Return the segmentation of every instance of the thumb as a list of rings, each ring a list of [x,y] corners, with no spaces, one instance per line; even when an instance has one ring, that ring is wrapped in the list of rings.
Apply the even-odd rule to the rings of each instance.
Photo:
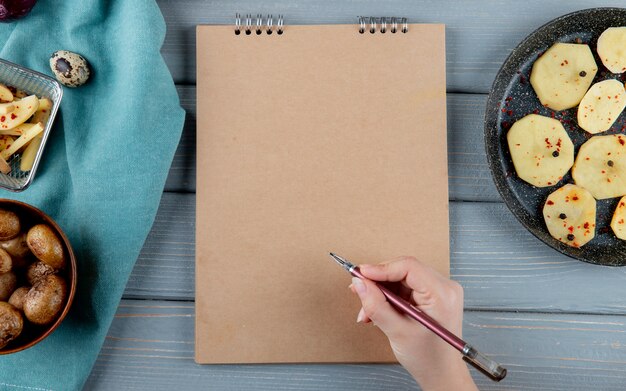
[[[400,335],[406,327],[411,327],[410,321],[393,308],[380,290],[372,281],[353,277],[352,284],[356,293],[361,301],[363,310],[367,318],[371,319],[373,323],[383,331],[390,339]]]

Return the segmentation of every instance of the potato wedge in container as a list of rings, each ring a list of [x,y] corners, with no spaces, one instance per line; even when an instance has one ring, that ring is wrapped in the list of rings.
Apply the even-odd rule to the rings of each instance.
[[[13,191],[22,191],[30,185],[34,178],[63,95],[62,86],[53,78],[43,74],[0,59],[0,140],[0,187]]]

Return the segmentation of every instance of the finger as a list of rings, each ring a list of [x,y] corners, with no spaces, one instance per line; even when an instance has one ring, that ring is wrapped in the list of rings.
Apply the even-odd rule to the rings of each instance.
[[[418,292],[427,288],[437,291],[439,287],[446,284],[446,279],[435,270],[412,257],[403,257],[389,262],[376,265],[368,265],[366,264],[358,266],[361,272],[367,278],[378,281],[404,281],[409,288]]]
[[[387,301],[384,295],[372,281],[359,279],[355,277],[352,282],[354,288],[362,303],[364,314],[390,338],[400,335],[408,327],[412,326],[409,319],[397,312]]]
[[[367,316],[363,308],[361,308],[357,316],[357,323],[369,323],[372,321]]]
[[[371,321],[367,315],[365,313],[363,308],[361,307],[357,316],[357,318],[356,322],[359,323],[370,323]],[[357,292],[353,284],[351,284],[347,287],[355,294],[357,294]]]

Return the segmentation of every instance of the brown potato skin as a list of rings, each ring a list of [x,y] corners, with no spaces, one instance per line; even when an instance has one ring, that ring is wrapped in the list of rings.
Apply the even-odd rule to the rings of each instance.
[[[21,313],[9,303],[0,302],[0,348],[5,347],[10,342],[21,334],[23,327],[23,319]]]
[[[17,287],[17,279],[16,275],[12,272],[8,272],[6,273],[0,274],[0,301],[7,301],[8,299]]]
[[[6,273],[12,270],[13,266],[13,261],[11,255],[7,252],[4,249],[0,248],[0,274]]]
[[[48,275],[33,286],[25,296],[23,307],[24,314],[29,321],[35,324],[42,325],[48,324],[54,321],[64,307],[67,296],[67,286],[64,280],[60,277],[56,275]]]
[[[57,271],[48,265],[40,261],[36,261],[27,267],[26,276],[27,280],[30,285],[34,285],[40,280],[46,276],[57,273]]]
[[[34,255],[40,260],[55,269],[64,269],[66,262],[62,243],[53,230],[47,224],[39,224],[32,227],[27,234],[27,242],[28,246]]]
[[[20,233],[21,227],[20,221],[18,217],[14,212],[3,209],[0,209],[0,240],[7,240],[11,239],[15,237]]]
[[[8,301],[8,303],[12,305],[17,309],[21,311],[23,310],[23,305],[26,294],[28,293],[31,288],[30,286],[23,286],[21,287],[16,289],[10,297]]]
[[[23,258],[27,257],[30,253],[30,249],[28,247],[26,239],[27,236],[25,232],[13,238],[5,241],[0,241],[0,247],[8,252],[12,257],[17,258]]]

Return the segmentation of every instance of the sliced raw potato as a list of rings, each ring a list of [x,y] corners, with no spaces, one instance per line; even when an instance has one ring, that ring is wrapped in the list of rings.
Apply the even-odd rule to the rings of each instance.
[[[37,110],[29,122],[36,123],[40,122],[45,125],[50,117],[52,106],[52,101],[47,98],[39,99],[39,106]]]
[[[20,100],[12,102],[15,107],[11,113],[0,116],[0,130],[5,130],[12,129],[20,125],[30,118],[36,111],[39,105],[39,100],[36,95],[31,95]]]
[[[7,103],[3,104],[0,104],[0,115],[7,114],[14,111],[15,109],[15,105],[11,103]]]
[[[596,201],[589,191],[581,187],[571,184],[567,184],[549,195],[544,205],[543,212],[545,222],[549,232],[552,237],[572,247],[579,247],[584,245],[594,238],[595,234],[596,218]]]
[[[38,151],[42,141],[42,136],[40,135],[32,139],[24,151],[21,156],[20,165],[20,171],[29,171],[32,169],[37,152]]]
[[[556,43],[536,60],[532,68],[530,80],[532,86],[542,104],[547,107],[558,111],[575,107],[582,99],[590,85],[597,71],[597,66],[592,53],[588,45],[580,44]]]
[[[0,85],[0,100],[2,101],[9,102],[13,101],[14,98],[12,93],[5,85],[1,84]]]
[[[603,199],[626,195],[626,136],[622,135],[608,135],[604,136],[595,136],[590,139],[581,146],[574,165],[572,169],[572,176],[576,184],[588,190],[597,199]]]
[[[3,160],[0,156],[0,172],[4,174],[8,174],[11,172],[11,168],[4,158]]]
[[[14,95],[14,99],[21,99],[26,97],[30,95],[25,91],[21,90],[16,90],[16,92],[12,95]]]
[[[626,91],[623,84],[617,80],[612,79],[596,83],[589,89],[579,104],[577,117],[579,126],[588,132],[594,134],[606,131],[611,127],[626,106]]]
[[[21,153],[20,166],[20,171],[30,171],[33,167],[36,156],[42,141],[42,134],[44,127],[50,117],[53,104],[51,100],[47,98],[38,99],[35,95],[27,96],[26,92],[19,90],[13,93],[5,86],[0,83],[0,101],[7,101],[7,103],[0,103],[0,172],[7,174],[12,170],[7,161],[11,159],[15,153]]]
[[[597,42],[597,51],[600,58],[605,67],[614,73],[621,73],[626,71],[626,27],[610,27],[601,34]]]
[[[38,125],[34,123],[24,123],[14,128],[6,130],[2,129],[0,129],[0,135],[20,136],[28,131],[32,127]]]
[[[6,135],[0,135],[0,151],[4,150],[8,148],[14,143],[15,139],[14,137]]]
[[[626,240],[626,197],[622,197],[618,203],[612,218],[611,223],[611,227],[614,233],[619,239]]]
[[[4,159],[7,160],[18,150],[25,145],[35,137],[40,134],[43,130],[43,123],[38,123],[31,127],[29,127],[27,131],[14,141],[10,147],[0,152],[0,156]]]
[[[530,114],[515,122],[507,134],[507,139],[514,166],[519,177],[525,181],[537,187],[545,187],[557,184],[572,166],[574,159],[574,147],[572,142],[562,125],[558,120],[534,114]]]

